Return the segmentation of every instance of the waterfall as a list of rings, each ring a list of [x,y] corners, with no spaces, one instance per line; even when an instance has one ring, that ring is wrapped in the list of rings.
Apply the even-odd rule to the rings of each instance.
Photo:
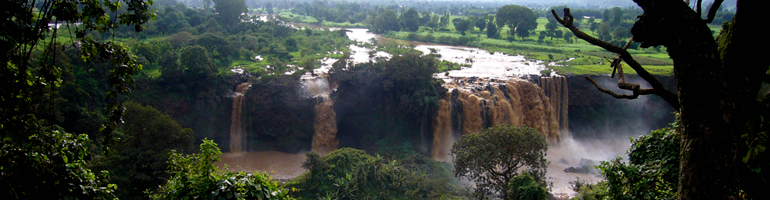
[[[445,97],[439,101],[439,109],[433,124],[434,136],[432,154],[434,160],[449,160],[449,152],[454,140],[464,134],[476,133],[485,128],[500,124],[521,125],[526,125],[535,129],[546,136],[550,143],[556,143],[560,141],[559,121],[549,99],[541,88],[534,84],[523,80],[511,80],[507,81],[479,83],[483,80],[466,86],[444,85],[452,91],[447,93]]]
[[[334,109],[334,102],[329,97],[332,90],[327,77],[323,74],[320,76],[302,76],[302,88],[304,93],[312,98],[316,99],[316,104],[314,108],[315,116],[313,125],[315,130],[312,140],[312,151],[323,155],[335,150],[336,150],[339,142],[336,138],[337,131],[336,116]]]
[[[243,103],[245,99],[244,93],[250,88],[252,84],[248,82],[240,84],[237,86],[233,96],[233,107],[231,119],[230,144],[230,152],[234,153],[238,153],[244,150],[245,143],[243,140],[244,136],[241,116]]]
[[[556,118],[559,122],[560,132],[562,136],[566,136],[569,132],[568,107],[569,100],[568,91],[568,86],[566,77],[562,76],[553,76],[549,77],[541,77],[539,86],[543,89],[546,95],[550,98],[550,103],[554,108],[555,112],[553,112]]]
[[[336,150],[339,142],[336,138],[337,129],[336,120],[336,114],[334,110],[334,102],[326,97],[320,97],[320,102],[315,107],[315,117],[314,126],[315,132],[312,139],[312,151],[324,155],[332,151]]]

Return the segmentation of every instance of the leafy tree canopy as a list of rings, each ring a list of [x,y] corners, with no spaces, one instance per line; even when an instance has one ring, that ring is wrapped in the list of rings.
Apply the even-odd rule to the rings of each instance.
[[[133,77],[142,67],[124,44],[93,39],[90,35],[110,32],[121,26],[131,26],[134,31],[142,31],[144,24],[154,17],[151,1],[137,0],[128,2],[105,0],[82,1],[42,0],[38,1],[2,1],[3,10],[0,15],[4,20],[0,24],[0,78],[0,149],[0,181],[4,182],[0,188],[3,197],[15,199],[65,199],[69,198],[98,199],[114,198],[115,185],[105,183],[108,173],[96,174],[86,167],[89,152],[86,146],[89,142],[88,136],[69,134],[54,125],[53,116],[43,119],[44,113],[53,113],[53,102],[46,101],[62,83],[62,63],[56,60],[65,48],[58,36],[59,31],[68,24],[77,22],[81,25],[69,27],[71,46],[78,50],[82,59],[88,63],[98,62],[108,66],[107,85],[111,88],[106,95],[109,101],[105,111],[109,116],[102,128],[105,143],[112,143],[111,133],[120,123],[123,110],[121,104],[122,95],[130,92],[133,82]]]
[[[545,136],[539,133],[534,128],[506,125],[497,125],[475,134],[465,134],[451,147],[451,153],[455,167],[455,176],[466,176],[477,183],[477,192],[486,193],[492,191],[501,193],[504,199],[510,198],[507,187],[510,180],[519,174],[519,169],[523,167],[532,175],[539,185],[546,186],[545,179],[546,168],[548,163],[545,158],[547,147]]]
[[[505,25],[509,26],[511,33],[511,37],[515,34],[523,38],[529,36],[529,32],[537,28],[537,17],[532,10],[526,7],[515,5],[506,5],[499,9],[496,15],[496,23],[499,28]]]
[[[168,154],[173,150],[180,152],[192,152],[194,137],[191,129],[181,127],[174,119],[150,106],[143,106],[134,102],[127,102],[125,106],[124,123],[121,127],[121,141],[112,146],[113,152],[97,160],[96,168],[106,169],[112,172],[110,180],[118,185],[120,189],[117,193],[121,199],[142,199],[142,192],[148,189],[155,188],[165,182],[169,175],[164,172],[167,168]]]
[[[215,4],[214,8],[219,17],[220,23],[226,27],[232,27],[239,23],[243,17],[243,13],[244,14],[248,12],[248,8],[245,3],[245,0],[213,0]]]

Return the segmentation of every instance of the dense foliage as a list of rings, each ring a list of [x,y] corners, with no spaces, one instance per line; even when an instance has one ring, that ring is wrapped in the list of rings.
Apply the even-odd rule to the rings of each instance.
[[[106,75],[102,81],[94,83],[108,86],[102,96],[105,120],[94,120],[97,130],[88,130],[92,133],[102,132],[104,144],[112,143],[111,132],[119,125],[122,112],[121,100],[133,84],[133,77],[142,67],[130,53],[127,47],[119,43],[95,39],[90,33],[109,33],[121,26],[130,26],[131,31],[142,31],[144,24],[155,15],[149,7],[151,2],[141,0],[133,1],[124,6],[120,1],[101,0],[97,1],[74,1],[47,0],[43,1],[4,1],[0,34],[0,101],[0,177],[2,196],[11,199],[58,199],[62,198],[107,199],[114,198],[115,185],[106,183],[107,172],[96,174],[86,167],[90,152],[101,152],[94,148],[89,149],[89,136],[84,134],[74,135],[55,124],[65,121],[56,106],[61,99],[58,91],[62,85],[63,73],[68,64],[62,53],[65,45],[77,45],[76,58],[88,64],[98,63]],[[68,27],[69,40],[60,40],[57,26],[66,27],[75,22],[80,25]],[[98,113],[79,110],[74,105],[69,113],[90,115]],[[84,93],[74,87],[65,87],[72,91]],[[93,128],[92,124],[87,124],[83,127]]]
[[[514,35],[524,38],[529,36],[530,32],[536,28],[537,28],[537,23],[536,21],[537,17],[532,10],[526,7],[515,5],[507,5],[502,7],[497,11],[496,16],[496,23],[498,27],[507,26],[509,27],[509,38],[513,38]]]
[[[187,199],[292,199],[288,195],[288,191],[279,188],[277,183],[273,181],[269,175],[262,173],[258,173],[248,174],[244,172],[232,172],[228,170],[221,171],[213,164],[220,160],[221,151],[213,141],[209,140],[204,140],[200,147],[201,153],[185,155],[172,151],[168,162],[169,166],[167,173],[171,174],[169,181],[157,190],[150,194],[151,199],[170,200]]]
[[[525,171],[532,176],[539,186],[546,186],[545,175],[548,163],[545,159],[547,148],[546,137],[532,128],[507,125],[497,125],[475,134],[465,134],[451,147],[451,153],[455,167],[455,176],[465,176],[477,183],[477,192],[484,194],[491,192],[499,193],[505,199],[512,198],[508,188],[509,182],[520,173],[519,169],[525,167]]]
[[[452,183],[451,178],[441,172],[448,172],[449,169],[441,167],[442,164],[428,159],[418,154],[413,154],[416,158],[405,159],[407,163],[396,160],[392,160],[379,156],[370,156],[363,151],[350,148],[342,148],[322,157],[315,153],[307,153],[307,159],[302,165],[309,171],[299,177],[287,183],[286,187],[296,188],[298,192],[292,193],[299,197],[309,199],[320,197],[324,199],[434,199],[462,194],[460,189]]]
[[[593,185],[587,185],[579,183],[575,189],[580,193],[576,199],[633,199],[637,198],[646,199],[676,199],[676,192],[678,183],[680,158],[679,154],[681,137],[678,132],[680,127],[679,122],[672,123],[670,127],[651,131],[650,135],[644,135],[632,140],[632,144],[628,151],[629,162],[625,164],[620,157],[610,161],[603,161],[598,167],[606,180]]]
[[[194,137],[191,129],[182,127],[168,115],[157,110],[150,106],[143,106],[134,102],[125,103],[124,123],[116,134],[120,140],[113,145],[110,153],[96,159],[94,163],[96,169],[101,169],[111,171],[110,181],[118,186],[117,196],[121,199],[143,199],[144,195],[142,195],[144,191],[158,186],[165,182],[169,177],[165,170],[167,169],[168,154],[172,151],[183,153],[192,153]]]
[[[509,199],[520,200],[543,200],[548,199],[548,190],[544,187],[538,184],[534,177],[532,177],[529,173],[525,172],[526,173],[519,174],[513,177],[510,181],[506,189],[510,195]]]

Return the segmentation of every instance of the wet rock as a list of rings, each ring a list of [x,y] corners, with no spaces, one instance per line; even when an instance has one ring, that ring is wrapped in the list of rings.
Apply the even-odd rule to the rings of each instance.
[[[582,158],[584,159],[581,159],[580,164],[579,166],[575,166],[569,167],[564,169],[564,172],[573,173],[591,174],[598,175],[598,171],[599,170],[594,167],[599,163],[593,160],[587,159]]]

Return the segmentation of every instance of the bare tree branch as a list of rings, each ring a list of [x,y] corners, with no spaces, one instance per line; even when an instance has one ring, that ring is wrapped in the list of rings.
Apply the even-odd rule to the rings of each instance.
[[[715,0],[712,5],[709,9],[709,12],[707,16],[707,20],[706,18],[705,21],[707,24],[712,22],[719,8],[723,2],[723,0]]]
[[[640,89],[634,90],[634,95],[620,95],[600,87],[591,79],[587,77],[599,90],[611,95],[616,98],[623,98],[632,99],[638,97],[638,95],[656,94],[665,100],[673,107],[677,110],[679,110],[680,106],[677,95],[666,89],[660,81],[645,69],[632,57],[630,53],[626,50],[632,41],[631,39],[624,47],[619,47],[591,36],[579,30],[573,23],[574,18],[571,14],[569,8],[564,8],[564,17],[563,19],[557,14],[555,10],[551,10],[552,14],[558,22],[568,29],[577,37],[611,52],[618,54],[619,58],[628,64],[637,74],[651,85],[652,89]],[[619,67],[619,60],[617,65],[612,67]]]
[[[701,5],[702,7],[702,0],[698,0],[696,4],[696,12],[698,16],[702,16]]]

